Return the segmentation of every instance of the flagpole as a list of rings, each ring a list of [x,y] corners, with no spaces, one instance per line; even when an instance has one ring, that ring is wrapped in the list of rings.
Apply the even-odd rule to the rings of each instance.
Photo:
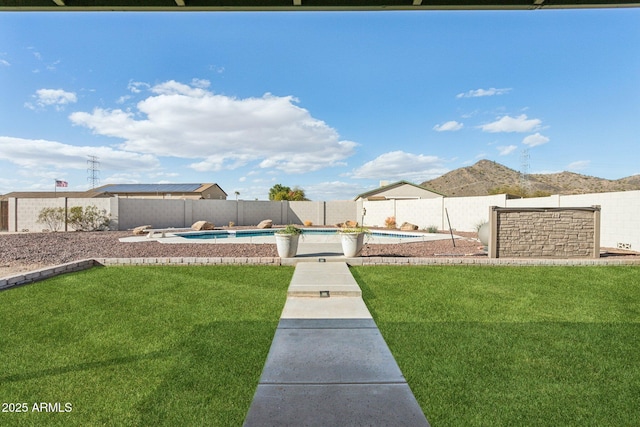
[[[54,179],[54,199],[57,195],[57,179]]]

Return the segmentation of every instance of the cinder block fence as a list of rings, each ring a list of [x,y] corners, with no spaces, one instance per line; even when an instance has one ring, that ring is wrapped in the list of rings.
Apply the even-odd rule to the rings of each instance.
[[[301,224],[308,220],[315,225],[331,226],[349,220],[355,220],[369,227],[384,227],[386,218],[395,217],[396,223],[410,222],[422,229],[434,227],[440,230],[475,231],[479,225],[490,220],[489,209],[493,205],[502,208],[571,208],[597,205],[601,206],[600,245],[640,251],[640,191],[619,192],[521,199],[510,199],[505,195],[404,200],[362,201],[307,201],[303,202],[226,200],[171,200],[119,198],[75,199],[70,198],[44,199],[23,199],[9,198],[2,213],[7,216],[8,232],[41,232],[46,226],[37,222],[39,212],[45,207],[66,207],[94,205],[110,215],[113,230],[125,230],[148,224],[156,228],[181,228],[188,227],[198,220],[206,220],[218,226],[225,226],[232,222],[236,225],[245,226],[257,225],[261,220],[270,219],[276,224]]]

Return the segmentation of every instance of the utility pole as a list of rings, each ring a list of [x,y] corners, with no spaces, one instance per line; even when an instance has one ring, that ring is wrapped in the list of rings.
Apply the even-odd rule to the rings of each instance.
[[[528,177],[529,173],[529,169],[530,157],[528,148],[523,148],[521,155],[521,161],[520,182],[520,186],[523,193],[523,196],[528,194],[530,191],[529,179]]]
[[[96,156],[88,156],[89,158],[87,161],[88,168],[87,169],[88,175],[87,179],[91,184],[91,188],[94,189],[99,182],[99,168],[100,164]]]

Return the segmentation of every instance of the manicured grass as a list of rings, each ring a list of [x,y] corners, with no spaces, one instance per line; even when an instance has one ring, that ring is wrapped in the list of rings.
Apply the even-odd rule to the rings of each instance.
[[[293,269],[288,267],[217,266],[213,267],[124,267],[99,268],[64,276],[0,293],[0,395],[2,402],[28,403],[29,413],[0,413],[0,425],[170,425],[238,426],[242,424],[252,399],[284,304]],[[33,413],[33,403],[72,403],[71,413]]]
[[[363,291],[363,296],[383,335],[431,424],[435,426],[478,426],[483,425],[558,426],[562,425],[625,426],[636,425],[640,419],[640,267],[396,267],[353,267],[352,271]]]

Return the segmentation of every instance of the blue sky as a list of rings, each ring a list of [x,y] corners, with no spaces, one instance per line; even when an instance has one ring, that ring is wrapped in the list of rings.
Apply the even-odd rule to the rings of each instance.
[[[350,199],[387,181],[406,180],[419,183],[486,158],[520,171],[523,150],[528,150],[530,173],[569,171],[611,179],[640,174],[638,155],[640,128],[640,9],[589,9],[580,10],[324,13],[307,12],[269,13],[0,13],[0,192],[54,190],[54,179],[68,180],[70,190],[88,190],[87,156],[98,156],[100,183],[216,182],[232,197],[236,190],[242,199],[266,199],[270,187],[276,183],[303,188],[312,200]]]

